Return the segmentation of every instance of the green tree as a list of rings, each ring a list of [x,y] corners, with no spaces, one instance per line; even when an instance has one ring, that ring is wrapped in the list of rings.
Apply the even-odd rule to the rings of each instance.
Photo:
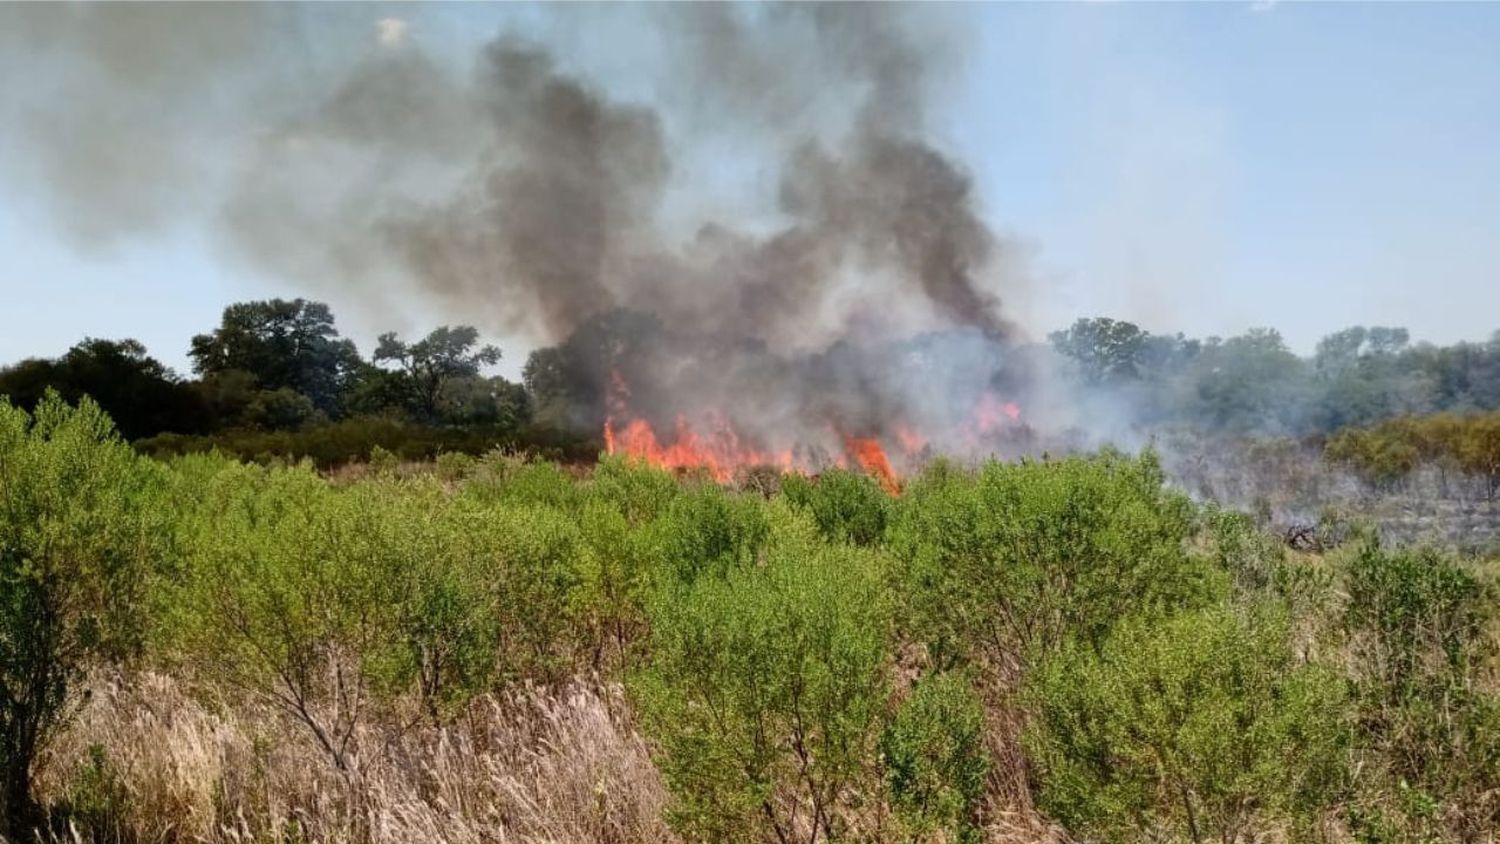
[[[1051,333],[1049,338],[1056,351],[1076,361],[1085,383],[1100,384],[1138,378],[1141,373],[1141,361],[1147,352],[1150,335],[1132,323],[1106,318],[1086,318],[1077,320],[1068,330]]]
[[[527,424],[532,418],[531,398],[523,386],[501,377],[466,376],[447,379],[441,386],[438,397],[438,417],[455,424],[492,426],[512,430]]]
[[[1297,430],[1305,424],[1307,385],[1305,363],[1287,348],[1279,332],[1259,327],[1217,344],[1207,344],[1188,374],[1188,419],[1212,429],[1238,432],[1259,431],[1278,433]]]
[[[224,310],[220,326],[211,333],[193,337],[190,352],[195,372],[204,377],[235,371],[249,372],[259,390],[289,389],[307,396],[318,410],[333,416],[339,412],[341,396],[361,367],[353,342],[339,337],[332,312],[326,304],[300,299],[289,300],[276,299],[232,304]]]
[[[159,467],[139,457],[117,437],[107,416],[87,398],[74,409],[50,392],[29,415],[0,398],[0,800],[8,833],[16,840],[28,839],[37,813],[29,791],[29,775],[37,753],[63,721],[74,682],[97,660],[129,655],[139,648],[144,630],[148,586],[164,552],[165,516],[158,500],[162,487]]]
[[[0,370],[0,395],[8,395],[15,405],[28,409],[35,407],[49,389],[55,389],[65,401],[75,402],[88,395],[114,420],[117,429],[126,439],[136,439],[164,432],[194,433],[205,429],[207,408],[193,388],[179,380],[173,372],[146,353],[145,346],[134,340],[110,340],[86,338],[57,360],[31,359]]]
[[[393,332],[380,335],[374,358],[377,363],[393,363],[399,366],[416,412],[428,419],[441,418],[443,389],[456,379],[470,379],[478,376],[482,366],[496,364],[501,358],[501,351],[493,345],[479,345],[478,329],[468,326],[441,326],[422,339],[409,344],[400,340]]]

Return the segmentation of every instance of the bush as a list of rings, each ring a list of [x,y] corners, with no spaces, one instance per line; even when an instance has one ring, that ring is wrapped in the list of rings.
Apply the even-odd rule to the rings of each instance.
[[[829,540],[867,546],[875,544],[883,540],[891,498],[871,476],[842,469],[832,469],[813,479],[800,475],[789,475],[782,483],[781,492],[790,502],[809,508],[822,535]]]
[[[1182,608],[1203,606],[1225,592],[1224,574],[1187,552],[1186,542],[1196,528],[1193,507],[1184,497],[1166,490],[1155,458],[1148,454],[1138,459],[1111,456],[1013,464],[988,463],[975,474],[940,465],[913,481],[897,504],[890,533],[896,578],[904,598],[909,637],[924,643],[941,668],[971,655],[986,654],[1015,669],[1054,650],[1071,635],[1098,642],[1118,619],[1130,614],[1165,615]]]
[[[1403,800],[1376,799],[1388,821],[1409,829],[1430,830],[1446,822],[1462,834],[1476,835],[1500,823],[1500,698],[1484,684],[1492,669],[1495,648],[1488,629],[1494,618],[1495,591],[1459,560],[1434,551],[1386,551],[1373,542],[1361,546],[1347,562],[1348,600],[1342,622],[1349,640],[1360,720],[1357,746],[1366,762],[1368,789],[1405,794]]]
[[[979,841],[977,818],[988,768],[983,736],[983,711],[977,696],[961,676],[949,672],[922,678],[886,727],[881,745],[890,802],[903,834],[913,840],[927,840],[941,832],[950,841]]]
[[[391,534],[392,521],[375,507],[372,494],[360,486],[339,493],[308,469],[231,467],[214,478],[203,505],[188,515],[185,570],[166,603],[174,613],[166,633],[177,654],[234,687],[279,707],[305,725],[339,771],[349,771],[358,750],[351,743],[371,693],[370,661],[394,635],[403,549]]]
[[[167,515],[160,506],[161,469],[138,458],[116,435],[107,416],[88,398],[71,408],[50,392],[29,415],[0,398],[0,779],[0,802],[8,832],[20,840],[37,818],[28,783],[33,759],[64,720],[73,683],[97,660],[127,656],[137,651],[143,640],[150,583],[163,554]]]
[[[1275,619],[1215,609],[1182,614],[1159,624],[1135,619],[1121,624],[1099,649],[1079,640],[1045,663],[1027,683],[1026,698],[1035,715],[1025,737],[1040,806],[1077,833],[1108,839],[1185,837],[1197,843],[1211,837],[1230,844],[1252,834],[1255,822],[1281,821],[1309,827],[1320,804],[1336,793],[1340,775],[1343,687],[1332,671],[1294,661],[1283,623]]]
[[[791,511],[776,507],[765,564],[728,569],[722,577],[701,577],[677,597],[656,603],[651,610],[653,659],[632,681],[645,729],[661,746],[660,763],[675,800],[668,816],[690,838],[711,840],[800,839],[814,842],[840,835],[850,786],[873,769],[873,750],[887,693],[885,672],[888,608],[882,590],[878,559],[865,551],[818,543],[815,525]]]

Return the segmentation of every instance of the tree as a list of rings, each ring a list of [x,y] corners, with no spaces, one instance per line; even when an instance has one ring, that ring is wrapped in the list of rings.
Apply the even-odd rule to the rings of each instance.
[[[1105,318],[1078,319],[1068,330],[1050,334],[1050,340],[1057,351],[1076,361],[1086,382],[1093,385],[1137,378],[1140,374],[1140,361],[1146,351],[1150,335],[1132,323]]]
[[[523,386],[501,377],[468,376],[448,379],[442,384],[438,399],[438,416],[444,420],[461,425],[483,425],[514,429],[529,422],[532,414],[530,397]]]
[[[37,813],[28,788],[32,760],[63,721],[72,685],[95,660],[130,654],[139,645],[144,628],[145,590],[162,551],[166,512],[157,500],[162,468],[137,455],[116,435],[107,416],[88,398],[72,408],[50,391],[30,415],[0,398],[0,804],[11,840],[28,840]]]
[[[552,424],[593,433],[598,432],[613,409],[609,406],[622,384],[632,390],[631,400],[643,408],[666,406],[653,391],[655,379],[631,377],[638,373],[658,372],[666,360],[679,360],[690,351],[675,344],[675,337],[655,316],[617,307],[589,318],[559,345],[533,351],[523,370],[523,379],[536,404],[539,417]]]
[[[1277,433],[1296,429],[1302,425],[1306,382],[1303,362],[1287,348],[1279,332],[1271,329],[1258,328],[1206,348],[1190,375],[1191,401],[1190,411],[1196,422],[1214,429],[1242,432],[1257,431]]]
[[[30,359],[0,371],[0,395],[8,395],[20,408],[34,408],[48,389],[55,389],[63,399],[73,403],[88,395],[113,419],[119,432],[129,440],[166,432],[192,433],[202,430],[206,422],[204,403],[190,386],[181,382],[172,371],[150,356],[139,341],[86,338],[56,360]]]
[[[395,333],[390,332],[380,335],[374,357],[378,363],[396,363],[401,368],[416,411],[428,419],[439,418],[444,387],[452,380],[477,377],[482,366],[496,364],[501,358],[501,351],[493,345],[478,346],[478,330],[470,326],[443,326],[434,330],[421,340],[409,344],[399,340]]]
[[[318,410],[336,416],[342,394],[361,365],[353,342],[340,338],[328,305],[298,298],[290,301],[279,299],[232,304],[224,310],[220,326],[211,333],[193,337],[190,352],[195,371],[204,377],[236,370],[251,373],[259,390],[290,389],[307,396]]]

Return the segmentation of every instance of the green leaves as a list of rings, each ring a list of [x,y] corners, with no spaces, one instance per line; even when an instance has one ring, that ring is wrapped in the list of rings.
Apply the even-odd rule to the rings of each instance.
[[[1027,683],[1027,698],[1036,716],[1026,735],[1026,748],[1036,770],[1042,807],[1077,832],[1108,838],[1163,832],[1199,841],[1211,837],[1232,841],[1258,816],[1306,820],[1337,783],[1342,736],[1343,685],[1332,672],[1293,660],[1285,626],[1276,616],[1216,609],[1183,614],[1158,623],[1133,620],[1123,623],[1098,649],[1077,641],[1046,663]]]
[[[138,457],[115,435],[111,423],[98,406],[85,398],[75,409],[49,391],[31,416],[0,399],[0,777],[8,831],[23,834],[32,813],[27,784],[31,761],[61,720],[71,683],[97,660],[131,656],[140,648],[149,587],[160,570],[165,544],[167,513],[161,508],[162,468]]]
[[[904,833],[916,841],[952,829],[960,841],[980,841],[980,831],[976,823],[989,766],[984,746],[984,717],[981,704],[965,677],[951,673],[923,677],[897,711],[882,736],[880,745],[892,806]]]
[[[667,592],[651,608],[653,659],[632,681],[646,727],[663,746],[661,764],[677,800],[671,818],[689,836],[713,840],[742,837],[753,830],[786,835],[797,817],[809,817],[814,839],[836,834],[846,786],[869,764],[887,693],[885,674],[889,605],[882,589],[878,558],[869,553],[819,542],[813,525],[803,516],[773,505],[770,540],[764,565],[732,567],[721,575],[705,574],[680,592]]]
[[[1160,469],[1149,455],[1138,460],[1115,456],[1072,458],[1051,463],[987,464],[977,474],[941,467],[915,480],[898,503],[889,536],[896,576],[908,597],[910,635],[925,641],[935,658],[945,662],[987,653],[1017,664],[1044,655],[1074,634],[1097,640],[1116,619],[1135,613],[1165,613],[1208,602],[1224,591],[1223,575],[1187,552],[1186,543],[1195,526],[1189,502],[1163,489]]]

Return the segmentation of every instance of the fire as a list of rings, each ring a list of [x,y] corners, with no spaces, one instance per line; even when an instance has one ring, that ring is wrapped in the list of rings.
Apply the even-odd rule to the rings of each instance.
[[[895,495],[899,493],[899,485],[888,458],[878,439],[845,436],[845,448],[860,466],[877,480],[888,493]]]
[[[713,432],[707,436],[700,435],[684,416],[676,417],[673,439],[669,445],[663,445],[648,421],[634,417],[617,431],[613,418],[606,420],[604,435],[606,449],[609,454],[624,454],[656,466],[676,470],[702,469],[717,481],[728,482],[741,468],[767,465],[790,471],[796,468],[791,451],[773,452],[759,450],[745,445],[727,420],[717,414],[712,421]]]
[[[992,393],[986,392],[981,395],[972,412],[970,424],[977,433],[987,434],[995,431],[1020,420],[1020,408],[1016,403],[1003,401]]]
[[[811,443],[800,444],[795,448],[770,449],[746,440],[723,413],[709,411],[689,420],[685,415],[677,414],[669,436],[660,436],[649,421],[629,412],[629,389],[616,371],[611,377],[603,435],[607,453],[625,455],[662,468],[683,471],[702,471],[721,483],[731,481],[737,473],[749,467],[770,466],[785,472],[815,473],[831,467],[857,466],[876,480],[889,494],[898,495],[902,485],[886,449],[894,446],[905,470],[915,469],[928,456],[929,437],[901,421],[894,424],[892,442],[883,442],[880,436],[858,436],[831,426],[827,443],[836,453],[840,442],[843,454],[830,454]],[[1020,407],[987,392],[979,397],[967,418],[945,442],[957,434],[959,446],[971,446],[1019,424]]]

